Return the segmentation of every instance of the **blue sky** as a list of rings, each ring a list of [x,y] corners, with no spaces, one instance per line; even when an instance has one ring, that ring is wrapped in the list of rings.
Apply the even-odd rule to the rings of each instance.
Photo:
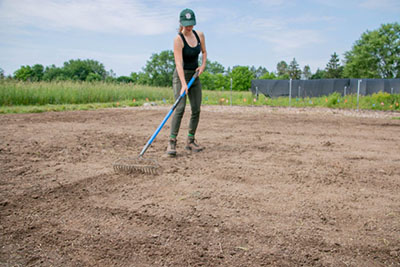
[[[324,69],[334,51],[343,60],[345,52],[350,50],[355,41],[359,39],[362,33],[379,28],[381,24],[399,22],[400,14],[400,0],[338,0],[334,1],[316,0],[249,0],[245,1],[231,0],[193,0],[53,0],[0,0],[0,66],[8,76],[23,65],[41,64],[47,66],[54,64],[61,67],[65,61],[72,59],[94,59],[104,64],[106,70],[112,70],[119,76],[141,71],[152,54],[167,50],[171,50],[178,26],[179,12],[186,7],[195,10],[197,18],[196,30],[204,31],[209,59],[220,63],[225,67],[231,67],[235,65],[265,67],[270,71],[275,71],[277,62],[284,60],[289,63],[295,57],[301,68],[308,64],[314,73],[318,67]]]

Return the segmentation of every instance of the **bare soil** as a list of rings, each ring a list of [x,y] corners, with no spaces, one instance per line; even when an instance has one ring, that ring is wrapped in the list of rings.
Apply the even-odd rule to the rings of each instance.
[[[120,157],[136,157],[168,111],[170,107],[151,107],[34,114],[0,115],[0,266],[308,266],[400,266],[400,120],[390,119],[400,114],[333,110],[255,107],[219,107],[203,106],[197,137],[198,142],[207,148],[202,152],[192,154],[184,149],[190,109],[185,115],[178,140],[178,157],[172,158],[165,156],[169,130],[169,121],[146,153],[145,157],[156,159],[161,166],[159,175],[136,174],[126,175],[113,172],[112,163]]]

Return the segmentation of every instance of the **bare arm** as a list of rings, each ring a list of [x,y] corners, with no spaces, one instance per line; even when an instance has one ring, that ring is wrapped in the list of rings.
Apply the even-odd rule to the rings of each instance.
[[[203,32],[199,32],[197,31],[198,34],[200,39],[201,45],[202,58],[202,62],[201,66],[197,68],[197,71],[199,71],[199,75],[204,72],[205,68],[206,68],[207,54],[205,41],[205,37]]]
[[[185,90],[187,95],[188,92],[187,85],[185,78],[185,76],[183,66],[183,54],[182,56],[183,45],[184,45],[182,40],[180,36],[178,35],[177,35],[174,40],[174,56],[176,68],[182,86],[180,94],[182,94]]]

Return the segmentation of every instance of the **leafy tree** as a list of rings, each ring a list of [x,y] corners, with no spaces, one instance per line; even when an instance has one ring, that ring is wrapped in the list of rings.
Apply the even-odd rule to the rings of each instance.
[[[139,72],[138,75],[136,84],[137,82],[137,84],[146,85],[151,85],[152,83],[151,84],[151,79],[149,75],[147,73],[143,72]],[[171,86],[172,82],[172,81],[171,79],[171,84],[167,86]]]
[[[299,68],[299,64],[297,62],[295,58],[293,58],[293,59],[290,63],[288,67],[287,71],[289,75],[289,78],[294,79],[300,79],[301,77],[301,69]]]
[[[85,81],[90,73],[98,74],[103,80],[106,76],[106,72],[103,64],[102,64],[97,61],[88,59],[86,60],[76,59],[78,60],[71,60],[67,62],[64,62],[64,66],[63,69],[64,73],[69,79],[76,80]]]
[[[31,80],[34,81],[41,81],[43,78],[44,73],[44,69],[43,65],[39,64],[35,64],[31,69],[32,69],[32,75]]]
[[[210,73],[211,74],[224,73],[225,71],[225,69],[222,64],[221,64],[216,61],[210,61],[208,58],[207,60],[206,67],[206,71]]]
[[[29,65],[25,65],[27,66],[22,66],[17,70],[14,73],[14,75],[15,79],[19,80],[26,81],[30,80],[33,74],[32,69]]]
[[[305,65],[303,69],[302,75],[303,73],[303,78],[306,80],[310,79],[312,76],[311,69],[309,65]]]
[[[315,73],[311,76],[311,79],[321,79],[325,78],[325,70],[322,70],[318,68]]]
[[[138,73],[134,72],[133,71],[130,75],[130,77],[132,81],[132,83],[135,83],[135,85],[138,81],[139,77]]]
[[[288,64],[284,61],[280,61],[277,65],[277,73],[278,77],[282,77],[287,75],[288,73]]]
[[[44,69],[43,80],[47,81],[60,80],[67,80],[67,78],[65,74],[64,75],[64,70],[61,68],[57,67],[53,64],[54,65],[48,66]]]
[[[216,75],[211,73],[207,71],[206,71],[202,73],[199,78],[201,82],[202,88],[202,89],[207,90],[214,90],[216,89],[215,84],[216,78],[215,80]]]
[[[229,75],[224,75],[221,73],[219,73],[214,75],[215,77],[215,88],[218,90],[230,90],[231,85],[230,78],[231,80],[231,76]],[[232,91],[234,85],[232,84]],[[233,83],[233,81],[231,82]]]
[[[330,60],[327,64],[325,70],[325,78],[341,78],[342,76],[343,68],[340,64],[339,61],[340,61],[338,56],[335,51],[334,54],[331,55],[331,59]]]
[[[344,76],[352,78],[400,78],[400,23],[382,24],[379,29],[363,33],[360,39],[356,41],[351,50],[345,53],[345,57]]]
[[[127,76],[119,76],[116,80],[118,81],[116,82],[125,83],[132,83],[133,81],[133,80],[131,77]]]
[[[101,81],[102,80],[102,76],[101,78],[100,74],[91,72],[91,74],[90,72],[86,78],[86,81],[91,82],[97,81]]]
[[[150,85],[157,86],[168,86],[168,87],[172,85],[172,79],[173,73],[175,69],[175,64],[173,52],[172,50],[167,50],[160,52],[160,54],[153,53],[149,61],[148,60],[144,69],[145,74],[147,75],[149,79]]]
[[[234,66],[232,70],[231,76],[233,80],[233,90],[242,91],[247,91],[251,86],[251,82],[255,77],[253,73],[251,71],[248,66]]]
[[[4,79],[5,78],[4,71],[1,67],[0,69],[0,80]]]
[[[263,74],[263,75],[258,78],[261,79],[270,79],[272,80],[277,78],[277,76],[272,72],[269,73],[268,70],[267,72]]]

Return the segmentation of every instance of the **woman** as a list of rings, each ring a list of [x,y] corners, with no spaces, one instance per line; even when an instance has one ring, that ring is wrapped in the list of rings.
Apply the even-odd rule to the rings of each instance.
[[[177,138],[182,118],[184,114],[186,103],[186,96],[188,95],[191,107],[191,114],[186,149],[195,152],[199,152],[204,149],[195,143],[195,134],[199,121],[202,96],[201,86],[199,78],[196,78],[189,90],[187,85],[190,80],[196,71],[200,76],[206,66],[207,55],[204,35],[202,32],[193,30],[193,26],[197,24],[194,12],[189,9],[184,9],[180,14],[180,28],[178,34],[174,40],[174,56],[176,67],[173,76],[173,87],[175,100],[186,90],[185,96],[180,102],[176,108],[171,124],[171,129],[170,138],[167,150],[167,154],[171,156],[176,156],[176,146]],[[202,63],[200,67],[198,64],[198,58],[201,51],[202,55]]]

